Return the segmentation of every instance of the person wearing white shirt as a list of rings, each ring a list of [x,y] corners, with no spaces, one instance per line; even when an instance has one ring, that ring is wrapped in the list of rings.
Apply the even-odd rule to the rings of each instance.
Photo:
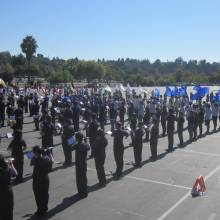
[[[217,124],[218,114],[219,108],[217,103],[213,103],[212,106],[212,115],[213,125],[214,127],[213,131],[216,131]]]
[[[210,107],[210,104],[207,104],[205,110],[204,121],[205,119],[205,124],[207,128],[207,129],[206,133],[209,134],[210,125],[210,121],[212,118],[212,111]]]

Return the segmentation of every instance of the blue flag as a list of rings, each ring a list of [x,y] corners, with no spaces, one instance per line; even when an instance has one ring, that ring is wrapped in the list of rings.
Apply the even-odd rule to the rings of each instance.
[[[197,93],[192,95],[191,100],[198,100],[199,98],[199,97]]]
[[[160,92],[159,89],[155,88],[154,91],[154,96],[159,97],[160,96]]]
[[[33,157],[33,152],[32,151],[29,151],[25,152],[25,154],[28,159],[32,159]]]
[[[177,87],[176,86],[173,88],[172,95],[172,96],[177,97],[179,95],[179,91]]]
[[[192,96],[192,100],[197,100],[203,97],[207,94],[209,93],[209,88],[207,87],[194,86],[193,89],[194,90],[197,92]]]
[[[169,86],[166,86],[166,89],[164,95],[168,96],[166,97],[171,97],[172,96],[172,92]]]
[[[218,103],[219,103],[220,100],[219,95],[220,94],[215,94],[217,95],[213,96],[212,101]]]
[[[209,93],[209,88],[207,87],[200,87],[197,91],[197,93],[199,97],[203,97],[207,94]]]
[[[187,87],[184,85],[179,88],[179,92],[180,96],[187,96]]]
[[[193,87],[193,90],[197,91],[201,88],[199,87],[201,86],[197,85]]]

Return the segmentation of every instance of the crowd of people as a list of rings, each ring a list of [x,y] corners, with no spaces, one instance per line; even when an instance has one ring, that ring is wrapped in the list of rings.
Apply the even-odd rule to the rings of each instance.
[[[11,176],[16,176],[15,181],[22,184],[23,178],[24,156],[27,146],[25,141],[22,136],[22,131],[24,124],[24,113],[26,117],[33,117],[33,121],[36,131],[39,131],[42,137],[40,146],[33,146],[30,166],[34,166],[33,173],[33,190],[37,207],[36,216],[41,216],[46,214],[48,210],[49,190],[49,172],[51,171],[54,160],[53,155],[53,135],[61,135],[62,145],[64,156],[64,161],[63,166],[67,167],[72,165],[72,152],[75,151],[76,184],[79,198],[84,198],[88,196],[87,183],[87,164],[88,152],[90,152],[89,158],[94,158],[99,183],[100,187],[105,187],[107,182],[105,171],[106,148],[108,144],[108,139],[112,136],[113,140],[113,151],[116,167],[116,171],[112,174],[116,178],[121,178],[123,174],[124,138],[131,137],[131,141],[130,146],[133,147],[134,155],[134,168],[141,168],[142,164],[142,151],[143,143],[149,142],[151,153],[151,160],[158,160],[157,148],[159,135],[168,137],[168,145],[167,152],[172,152],[174,149],[174,142],[175,124],[177,127],[177,131],[179,142],[179,147],[183,147],[185,142],[190,142],[195,141],[204,134],[211,134],[210,127],[210,123],[213,122],[213,132],[217,131],[218,119],[220,122],[220,110],[219,103],[212,100],[212,94],[206,96],[195,101],[191,101],[191,95],[171,97],[144,93],[139,94],[134,90],[125,92],[118,89],[113,92],[105,91],[99,88],[93,88],[65,89],[44,87],[46,88],[26,88],[22,89],[2,88],[0,91],[0,127],[5,127],[7,121],[13,132],[13,139],[7,148],[11,151],[11,159],[7,159],[0,155],[0,196],[0,210],[0,219],[10,220],[13,219],[13,194],[11,186]],[[189,136],[188,140],[184,140],[183,133],[186,126]],[[202,130],[205,126],[207,131]],[[110,135],[107,140],[106,135]],[[110,123],[110,129],[107,128]],[[187,126],[183,125],[187,122]]]

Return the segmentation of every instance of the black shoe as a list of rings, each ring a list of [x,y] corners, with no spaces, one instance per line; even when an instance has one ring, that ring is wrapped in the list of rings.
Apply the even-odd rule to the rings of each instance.
[[[183,147],[183,143],[179,143],[178,145],[179,147]]]
[[[113,173],[112,175],[117,178],[118,178],[122,177],[122,173]]]
[[[15,179],[15,182],[18,183],[22,183],[23,181],[23,177],[19,177]]]
[[[99,182],[99,186],[101,187],[105,187],[106,186],[106,182]]]
[[[72,163],[70,162],[64,162],[63,165],[64,166],[66,167],[71,166]]]
[[[47,214],[47,211],[38,211],[33,214],[37,217],[41,217]]]
[[[78,192],[77,197],[81,199],[84,198],[88,197],[88,193],[83,194],[85,193],[79,193]]]
[[[133,163],[131,164],[136,168],[141,168],[141,164],[137,164]]]
[[[154,161],[158,158],[154,156],[155,157],[151,156],[150,159],[150,160]]]

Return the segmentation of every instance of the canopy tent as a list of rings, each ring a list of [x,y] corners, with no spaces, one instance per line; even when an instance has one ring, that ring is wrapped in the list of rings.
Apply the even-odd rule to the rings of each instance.
[[[105,89],[105,91],[109,92],[113,92],[112,91],[111,87],[107,85],[104,89]]]
[[[121,92],[125,92],[126,90],[122,84],[119,85],[119,89]]]
[[[149,95],[149,92],[144,88],[140,85],[139,84],[138,91],[140,94],[146,93],[145,94]]]

